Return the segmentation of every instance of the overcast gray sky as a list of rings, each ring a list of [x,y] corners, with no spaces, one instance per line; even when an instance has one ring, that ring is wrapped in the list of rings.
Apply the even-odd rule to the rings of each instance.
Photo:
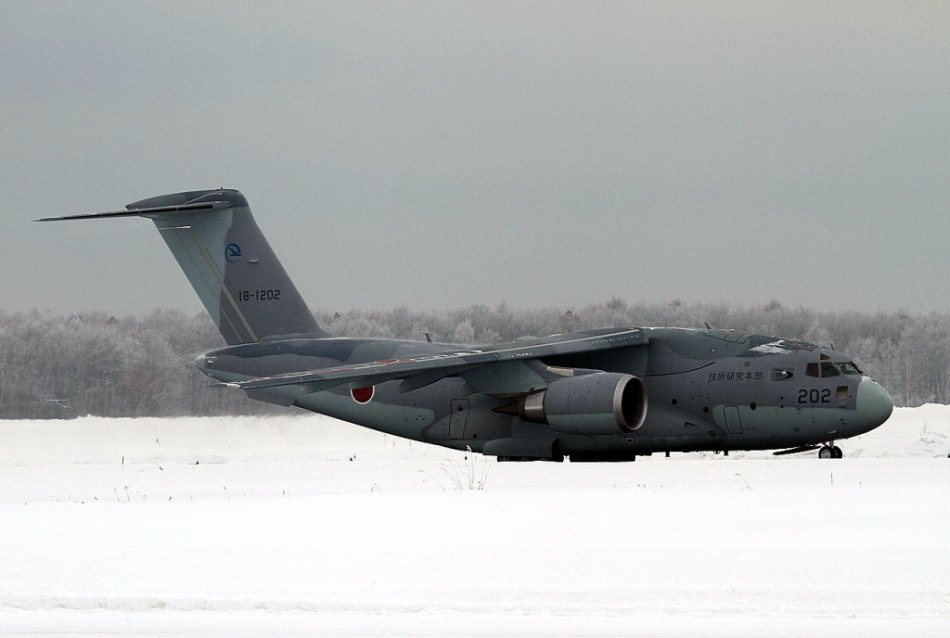
[[[29,223],[40,216],[114,210],[138,199],[170,192],[223,186],[241,189],[286,268],[313,308],[452,308],[477,303],[532,307],[577,307],[619,296],[631,302],[700,301],[761,305],[771,300],[823,310],[950,312],[950,2],[635,3],[271,2],[5,2],[0,3],[0,310],[101,311],[140,315],[158,306],[200,311],[200,303],[149,221],[130,219],[52,225]]]

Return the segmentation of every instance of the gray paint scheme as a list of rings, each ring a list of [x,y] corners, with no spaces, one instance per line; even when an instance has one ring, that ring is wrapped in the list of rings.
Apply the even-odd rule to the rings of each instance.
[[[318,325],[254,220],[244,196],[234,189],[177,193],[141,200],[128,205],[126,212],[100,213],[94,217],[143,216],[152,220],[228,344],[253,343],[272,335],[306,334],[318,337],[328,336]],[[74,219],[90,217],[75,215]],[[269,298],[260,302],[261,295]]]
[[[333,338],[319,327],[256,224],[244,196],[235,190],[223,189],[172,194],[134,202],[126,210],[41,220],[142,216],[152,219],[229,345],[199,357],[195,364],[202,372],[256,399],[318,412],[401,437],[513,459],[592,461],[632,460],[637,455],[663,451],[770,449],[793,451],[822,446],[822,456],[841,456],[833,442],[866,432],[884,423],[894,407],[887,393],[839,352],[807,343],[733,331],[666,328],[603,329],[481,346],[397,340]]]

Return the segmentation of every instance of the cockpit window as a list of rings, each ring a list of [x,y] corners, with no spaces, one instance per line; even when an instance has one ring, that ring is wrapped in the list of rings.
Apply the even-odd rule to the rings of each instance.
[[[836,366],[830,362],[825,361],[818,363],[808,363],[806,366],[806,375],[812,377],[825,378],[837,376],[841,374]],[[846,366],[850,365],[852,369],[856,370],[854,364],[850,362],[846,364],[841,364],[841,369],[844,374],[856,374],[857,372],[846,371]]]
[[[837,376],[840,374],[838,370],[835,365],[829,362],[821,362],[821,378]]]
[[[852,362],[847,362],[839,364],[842,373],[847,375],[852,374],[862,374],[861,370]]]

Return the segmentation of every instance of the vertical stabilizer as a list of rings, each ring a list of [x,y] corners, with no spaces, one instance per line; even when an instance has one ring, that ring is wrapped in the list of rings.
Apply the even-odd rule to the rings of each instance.
[[[139,216],[151,218],[228,344],[254,343],[266,337],[303,334],[318,337],[328,336],[318,325],[254,220],[246,199],[237,190],[221,189],[170,194],[138,201],[126,206],[127,211],[72,216],[54,219],[82,219],[123,216]]]

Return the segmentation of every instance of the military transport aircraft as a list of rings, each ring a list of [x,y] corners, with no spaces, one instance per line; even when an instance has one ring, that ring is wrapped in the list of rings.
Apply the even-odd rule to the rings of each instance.
[[[889,395],[848,357],[831,349],[800,341],[718,329],[643,328],[601,329],[486,345],[432,343],[424,341],[332,337],[319,326],[255,222],[245,197],[237,190],[221,189],[163,195],[129,204],[127,210],[43,219],[39,221],[139,216],[152,219],[229,346],[200,356],[195,365],[205,374],[255,399],[310,410],[397,436],[513,460],[623,461],[658,452],[778,450],[777,454],[818,449],[821,458],[841,458],[842,452],[834,442],[868,432],[886,421],[894,408]]]

